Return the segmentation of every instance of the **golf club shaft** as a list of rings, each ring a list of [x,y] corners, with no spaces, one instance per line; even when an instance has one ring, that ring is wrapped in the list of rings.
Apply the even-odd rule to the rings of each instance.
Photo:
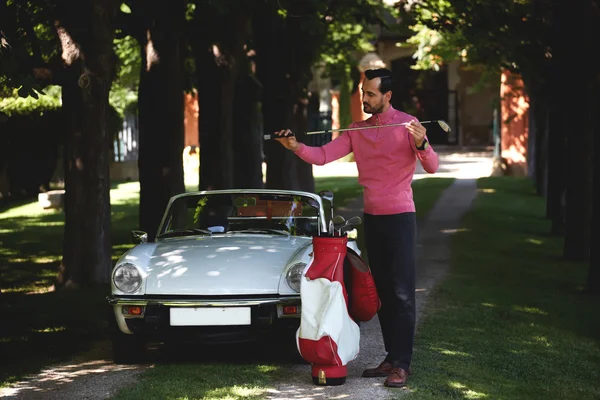
[[[352,131],[370,129],[386,127],[401,126],[406,126],[409,122],[392,124],[380,125],[368,126],[362,127],[348,128],[344,128],[325,130],[315,131],[311,131],[304,133],[307,135],[321,134],[325,134],[333,132],[337,132]],[[264,134],[264,140],[272,139],[278,137],[277,135],[273,134]],[[438,120],[431,120],[427,121],[420,121],[421,124],[424,124],[438,122]],[[294,136],[293,132],[292,135],[287,136]],[[286,137],[285,135],[281,137]]]

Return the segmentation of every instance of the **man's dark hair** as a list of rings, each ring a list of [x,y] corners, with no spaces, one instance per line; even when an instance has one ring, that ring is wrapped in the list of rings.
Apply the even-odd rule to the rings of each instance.
[[[392,90],[392,83],[393,85],[392,77],[392,73],[390,70],[383,68],[377,69],[370,69],[365,71],[365,77],[370,80],[378,77],[382,79],[379,88],[380,92],[384,94],[387,92]]]

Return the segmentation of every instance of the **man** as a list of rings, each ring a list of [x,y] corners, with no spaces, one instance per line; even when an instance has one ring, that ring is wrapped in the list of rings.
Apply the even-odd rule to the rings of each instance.
[[[363,371],[363,377],[386,377],[384,384],[389,387],[405,387],[412,357],[415,328],[415,269],[416,219],[411,184],[418,159],[427,173],[436,173],[439,161],[437,155],[427,141],[426,130],[414,117],[391,107],[392,87],[391,71],[384,69],[366,70],[362,88],[364,112],[373,115],[366,120],[352,123],[350,127],[378,126],[376,128],[346,132],[336,139],[321,147],[310,147],[296,141],[290,130],[276,131],[276,140],[309,164],[324,165],[354,152],[360,183],[364,188],[364,219],[365,243],[371,269],[382,304],[378,315],[387,356],[379,366]],[[400,123],[409,123],[404,126],[385,126]]]

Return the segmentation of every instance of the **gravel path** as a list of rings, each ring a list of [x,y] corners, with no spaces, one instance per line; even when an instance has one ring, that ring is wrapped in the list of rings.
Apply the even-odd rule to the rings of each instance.
[[[0,389],[0,398],[6,399],[41,400],[101,400],[110,398],[118,389],[131,382],[132,378],[147,368],[151,365],[117,365],[110,358],[109,342],[98,344],[95,348],[88,352],[75,357],[72,361],[58,364],[46,368],[36,375],[9,388]]]
[[[452,148],[437,149],[441,161],[439,173],[435,176],[454,177],[459,178],[441,197],[426,220],[419,225],[417,264],[417,322],[421,315],[429,292],[443,278],[447,268],[449,256],[449,238],[460,226],[460,220],[476,195],[476,178],[491,175],[491,154],[487,152],[472,152],[456,151]],[[107,399],[137,375],[153,365],[126,366],[114,364],[110,359],[109,351],[105,342],[90,352],[82,355],[70,362],[48,367],[38,374],[9,388],[0,389],[0,399],[32,399],[37,400],[76,399],[96,400]],[[348,377],[345,385],[329,387],[316,386],[312,383],[309,365],[293,365],[285,368],[284,378],[269,391],[266,399],[273,400],[293,399],[297,400],[342,399],[384,399],[398,393],[398,389],[390,390],[383,386],[383,378],[360,378],[363,369],[376,365],[385,357],[378,319],[361,324],[360,355],[348,365]],[[314,171],[316,176],[357,176],[354,163],[332,163]],[[362,215],[362,198],[343,208],[338,208],[337,212],[347,218],[356,215]],[[420,167],[415,174],[415,179],[422,179],[425,175]]]

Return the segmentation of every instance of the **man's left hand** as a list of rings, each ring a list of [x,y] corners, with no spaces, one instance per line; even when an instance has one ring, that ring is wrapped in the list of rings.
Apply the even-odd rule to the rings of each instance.
[[[416,146],[418,147],[422,146],[425,139],[426,129],[423,125],[416,121],[412,120],[405,126],[409,132],[413,137]]]

